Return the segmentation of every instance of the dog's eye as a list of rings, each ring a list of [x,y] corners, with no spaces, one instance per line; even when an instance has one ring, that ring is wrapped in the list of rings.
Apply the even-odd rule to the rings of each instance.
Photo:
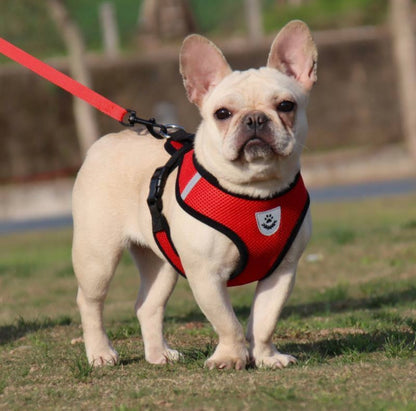
[[[291,101],[287,100],[284,100],[277,105],[277,110],[281,112],[289,112],[293,111],[295,107],[295,103]]]
[[[215,117],[219,120],[223,120],[227,119],[232,116],[232,114],[228,109],[224,108],[220,108],[214,113]]]

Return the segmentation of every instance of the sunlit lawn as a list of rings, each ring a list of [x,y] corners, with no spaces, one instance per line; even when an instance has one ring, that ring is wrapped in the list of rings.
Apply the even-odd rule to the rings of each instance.
[[[140,331],[133,310],[139,277],[128,255],[123,257],[106,304],[106,325],[121,356],[121,364],[115,367],[92,370],[85,362],[78,313],[75,302],[76,286],[70,262],[71,230],[64,230],[0,236],[0,409],[162,409],[166,408],[183,409],[412,409],[416,408],[415,380],[416,276],[416,195],[345,203],[313,204],[314,236],[299,266],[297,285],[276,329],[275,341],[282,351],[298,357],[298,364],[286,370],[207,371],[203,367],[203,362],[216,345],[216,336],[194,302],[186,281],[181,279],[167,309],[166,331],[169,342],[184,353],[184,361],[164,367],[150,366],[145,362]],[[245,324],[251,302],[253,285],[231,290],[237,314]]]

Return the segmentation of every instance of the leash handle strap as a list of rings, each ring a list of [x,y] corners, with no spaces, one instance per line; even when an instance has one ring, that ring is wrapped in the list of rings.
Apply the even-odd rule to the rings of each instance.
[[[116,104],[99,94],[47,64],[29,54],[0,37],[0,52],[16,62],[26,67],[35,73],[83,100],[109,116],[121,122],[128,111],[124,108]]]

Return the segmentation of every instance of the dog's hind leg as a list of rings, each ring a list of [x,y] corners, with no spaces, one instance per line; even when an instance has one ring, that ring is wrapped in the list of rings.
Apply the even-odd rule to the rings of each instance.
[[[177,282],[178,275],[174,269],[167,263],[159,258],[149,249],[133,245],[130,249],[132,255],[135,260],[141,276],[141,282],[136,304],[136,313],[141,325],[141,330],[144,343],[145,353],[145,357],[148,362],[154,364],[164,364],[170,361],[177,361],[180,357],[180,353],[170,348],[165,340],[163,336],[163,319],[166,304]]]
[[[98,225],[94,227],[89,224],[82,224],[82,233],[76,218],[74,220],[74,235],[72,255],[74,269],[78,282],[78,288],[77,301],[81,316],[85,346],[89,363],[95,366],[108,364],[113,366],[118,360],[118,355],[112,346],[106,334],[103,323],[103,307],[109,286],[123,249],[122,241],[110,231],[106,231]]]

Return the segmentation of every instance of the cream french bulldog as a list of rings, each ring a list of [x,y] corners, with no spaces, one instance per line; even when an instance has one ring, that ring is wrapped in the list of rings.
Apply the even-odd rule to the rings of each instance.
[[[180,68],[189,100],[198,106],[203,119],[195,135],[194,160],[217,184],[221,193],[261,205],[264,199],[274,199],[289,191],[299,177],[301,153],[307,133],[306,107],[309,93],[316,80],[317,51],[308,28],[302,21],[291,21],[279,32],[272,45],[266,67],[244,71],[232,71],[218,47],[202,36],[192,35],[185,39],[180,56]],[[89,362],[95,366],[118,363],[118,355],[107,336],[103,324],[103,306],[111,280],[124,248],[128,247],[139,269],[141,280],[135,309],[141,328],[147,362],[161,364],[181,359],[181,353],[169,347],[163,335],[163,321],[164,309],[178,279],[178,270],[173,268],[155,242],[151,217],[146,201],[153,171],[170,160],[162,140],[128,130],[105,136],[92,146],[77,177],[73,192],[73,264],[79,286],[77,300],[81,315],[86,351]],[[248,363],[261,367],[282,368],[296,361],[291,355],[279,353],[272,341],[277,320],[294,284],[298,261],[310,237],[311,229],[309,210],[303,205],[304,215],[291,234],[290,246],[282,253],[282,258],[267,268],[269,272],[257,284],[246,334],[234,313],[226,288],[242,257],[239,249],[229,236],[193,216],[177,203],[176,171],[167,178],[163,199],[163,214],[168,222],[172,240],[197,303],[218,334],[219,341],[215,351],[205,364],[210,369],[244,369]],[[263,236],[266,241],[279,235],[286,218],[286,212],[277,207],[265,213],[265,221],[254,236]],[[250,251],[256,245],[246,245],[252,272],[263,265],[262,260],[251,260]],[[194,184],[195,177],[186,187],[187,193]]]

